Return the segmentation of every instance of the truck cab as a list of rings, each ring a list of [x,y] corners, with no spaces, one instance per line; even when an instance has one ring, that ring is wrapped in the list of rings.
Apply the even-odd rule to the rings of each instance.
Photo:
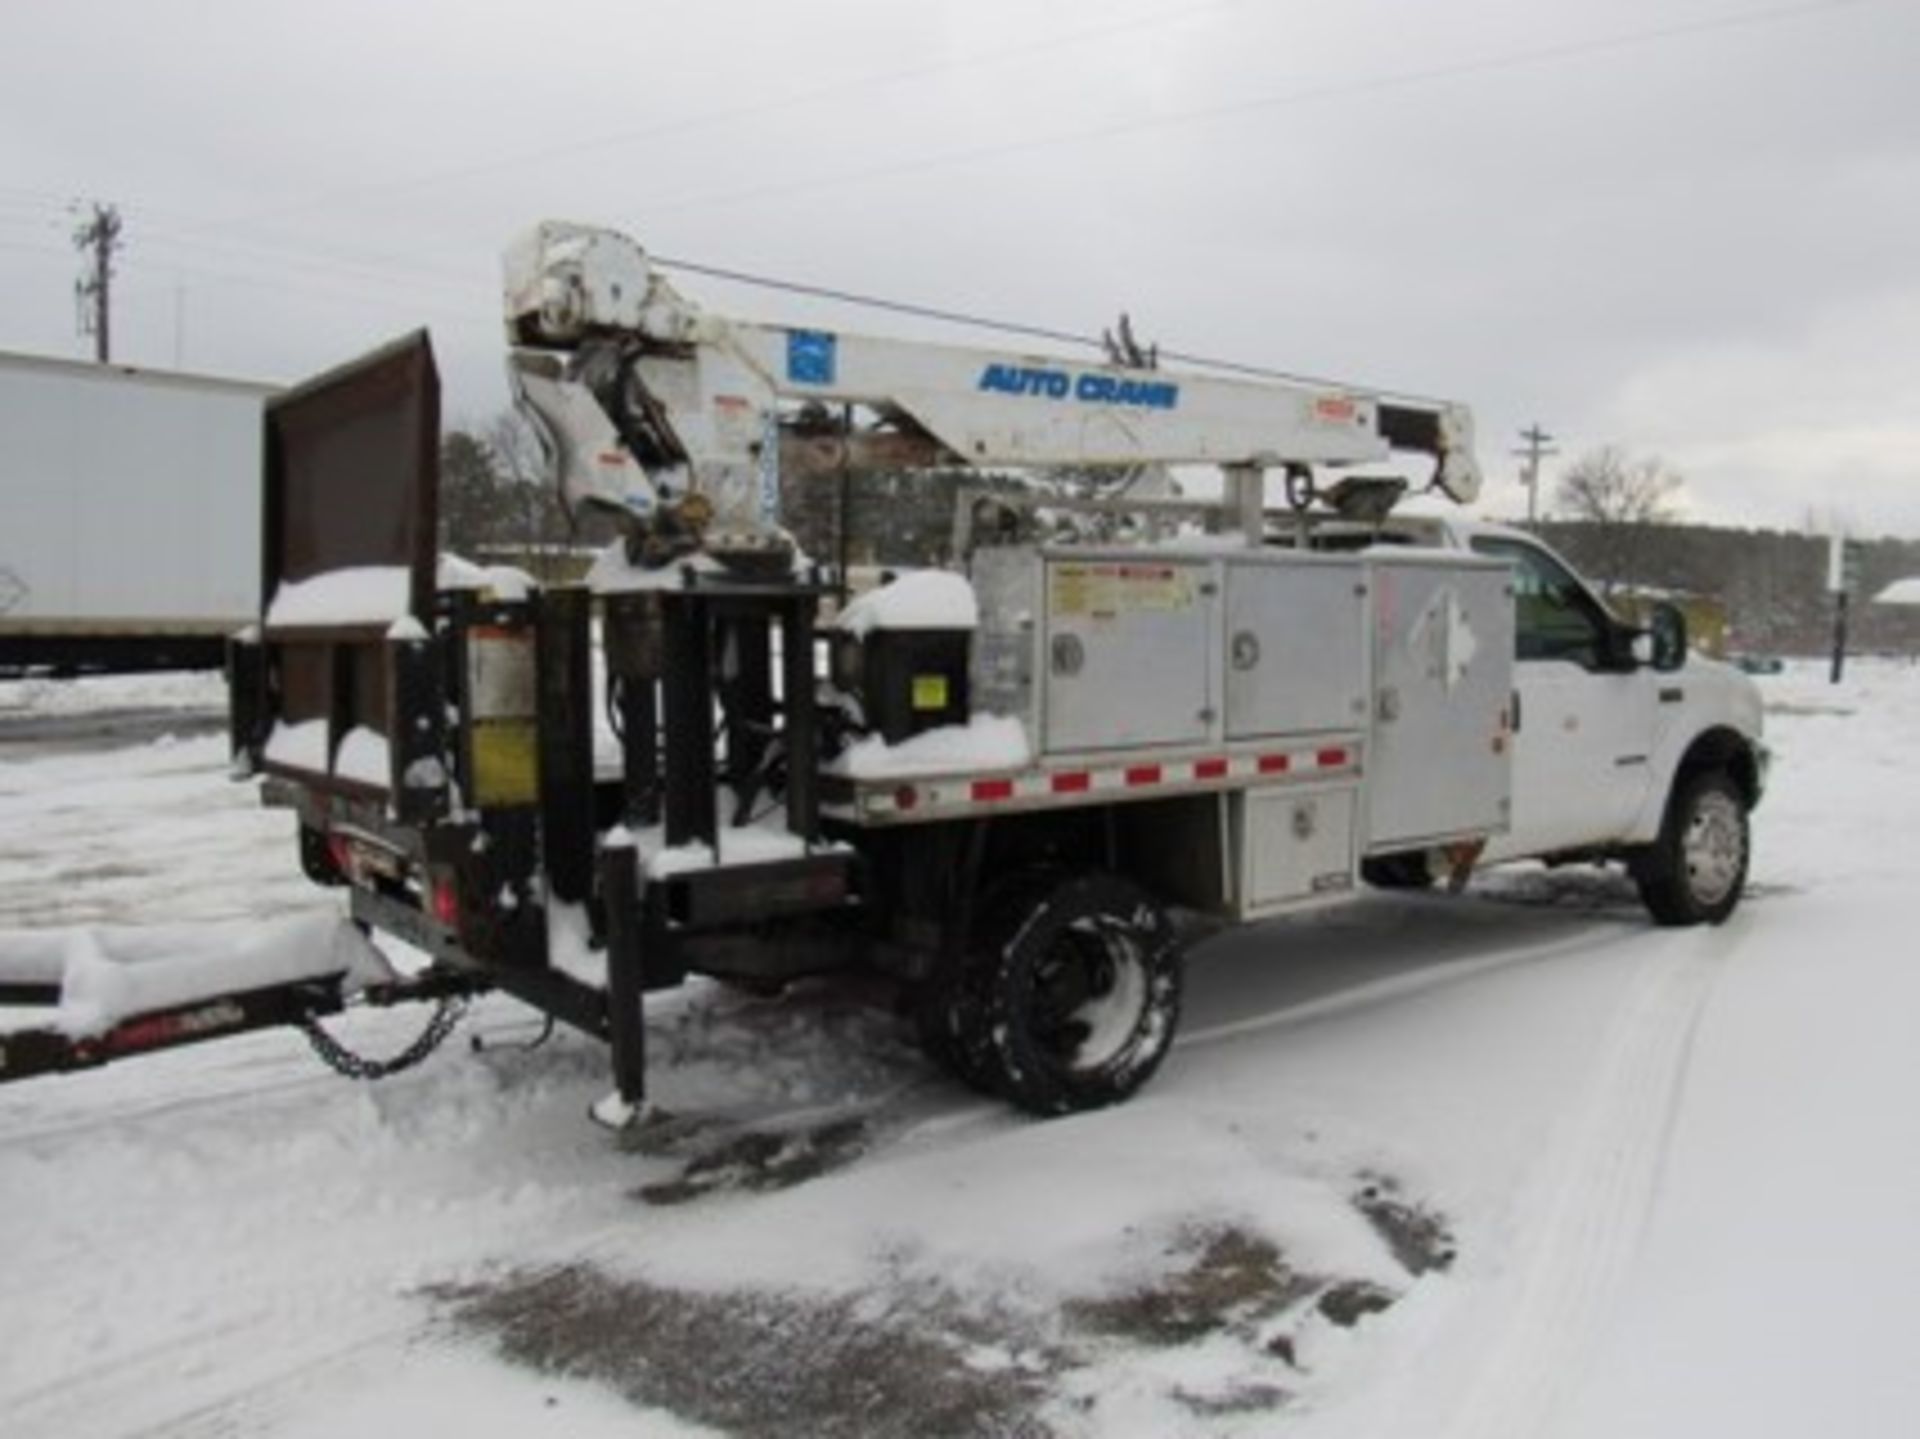
[[[1744,814],[1761,799],[1766,769],[1761,697],[1750,677],[1688,649],[1678,611],[1664,612],[1651,632],[1620,620],[1572,565],[1537,537],[1522,530],[1448,515],[1395,515],[1379,527],[1335,526],[1312,532],[1315,547],[1419,546],[1449,549],[1507,561],[1513,569],[1515,646],[1510,824],[1477,857],[1482,864],[1534,857],[1551,862],[1625,860],[1658,918],[1671,922],[1723,918],[1735,902],[1746,865]],[[1375,859],[1368,876],[1387,885],[1423,882],[1433,869],[1425,855]],[[1728,800],[1740,806],[1738,836]],[[1718,797],[1710,802],[1693,792],[1706,788]]]

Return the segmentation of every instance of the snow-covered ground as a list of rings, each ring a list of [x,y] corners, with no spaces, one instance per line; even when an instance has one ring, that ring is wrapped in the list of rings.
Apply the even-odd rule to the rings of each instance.
[[[583,1118],[607,1080],[601,1050],[565,1032],[532,1050],[527,1012],[500,998],[474,1008],[484,1053],[455,1042],[420,1069],[374,1088],[334,1079],[292,1033],[263,1034],[0,1090],[0,1426],[7,1436],[419,1433],[486,1435],[1059,1433],[1529,1436],[1907,1434],[1920,1407],[1910,1296],[1920,1292],[1919,972],[1910,935],[1920,823],[1920,670],[1858,662],[1838,689],[1811,665],[1766,680],[1776,764],[1748,904],[1719,930],[1655,931],[1621,879],[1523,870],[1479,882],[1465,897],[1380,895],[1320,916],[1216,936],[1193,953],[1182,1044],[1142,1096],[1111,1113],[1037,1124],[970,1097],[928,1069],[874,986],[823,984],[772,1002],[694,984],[652,1006],[658,1097],[688,1123],[660,1153],[628,1152]],[[0,685],[0,956],[79,925],[222,938],[232,926],[325,913],[338,901],[300,879],[289,823],[226,779],[212,680]],[[420,1015],[359,1014],[340,1027],[369,1048],[404,1043]]]

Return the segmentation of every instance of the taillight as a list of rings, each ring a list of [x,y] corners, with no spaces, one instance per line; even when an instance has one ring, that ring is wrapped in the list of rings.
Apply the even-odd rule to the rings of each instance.
[[[337,834],[332,834],[327,837],[328,852],[335,870],[341,877],[352,877],[353,871],[351,847],[345,838]]]
[[[449,929],[457,928],[459,909],[457,887],[453,877],[446,875],[433,878],[429,890],[429,904],[431,913],[436,922]]]

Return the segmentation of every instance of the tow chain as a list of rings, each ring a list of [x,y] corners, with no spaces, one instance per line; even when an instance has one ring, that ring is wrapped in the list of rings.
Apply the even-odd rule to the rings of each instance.
[[[457,995],[441,999],[420,1034],[406,1047],[388,1058],[376,1059],[359,1054],[334,1037],[311,1015],[303,1019],[298,1026],[319,1058],[343,1077],[370,1082],[385,1078],[419,1065],[445,1042],[465,1014],[468,999]]]

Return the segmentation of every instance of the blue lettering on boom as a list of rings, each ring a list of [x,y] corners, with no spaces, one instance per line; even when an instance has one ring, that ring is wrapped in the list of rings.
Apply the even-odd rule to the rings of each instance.
[[[1098,371],[1082,372],[1075,376],[1066,371],[1036,366],[1021,366],[995,362],[987,365],[976,386],[983,392],[1057,400],[1074,399],[1082,403],[1103,404],[1170,410],[1178,406],[1178,384],[1165,381],[1139,379]]]

